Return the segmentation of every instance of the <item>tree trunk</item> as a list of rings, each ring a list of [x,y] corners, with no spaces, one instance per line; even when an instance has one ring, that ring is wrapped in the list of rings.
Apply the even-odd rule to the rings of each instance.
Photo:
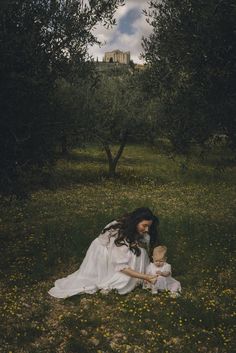
[[[64,135],[61,137],[61,149],[62,155],[66,155],[68,154],[68,150],[67,137],[68,136]]]
[[[116,174],[116,166],[118,165],[113,162],[115,161],[109,161],[109,175],[111,178],[115,178]]]
[[[122,154],[126,144],[127,140],[127,130],[122,136],[121,143],[116,155],[113,158],[112,153],[109,144],[105,143],[103,143],[104,148],[107,155],[109,167],[109,176],[113,178],[116,176],[116,168],[119,160]]]

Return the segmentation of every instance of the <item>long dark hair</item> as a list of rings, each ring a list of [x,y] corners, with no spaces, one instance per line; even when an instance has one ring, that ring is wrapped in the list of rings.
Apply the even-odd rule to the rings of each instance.
[[[108,227],[103,230],[103,233],[108,230],[113,229],[117,229],[118,231],[117,237],[114,242],[115,242],[116,246],[120,246],[124,245],[129,246],[130,250],[138,256],[142,253],[138,246],[137,242],[140,237],[137,231],[137,226],[140,222],[145,220],[148,221],[152,221],[149,231],[150,239],[150,248],[156,247],[159,243],[157,227],[159,223],[158,217],[154,215],[150,209],[145,207],[141,207],[136,209],[130,213],[124,214],[121,218],[117,219],[117,223]]]

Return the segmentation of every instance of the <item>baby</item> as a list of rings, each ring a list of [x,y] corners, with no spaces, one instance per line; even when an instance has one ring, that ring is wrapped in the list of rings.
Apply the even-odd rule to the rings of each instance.
[[[181,292],[181,284],[171,276],[171,265],[166,262],[167,258],[166,254],[167,252],[167,246],[159,246],[154,248],[153,253],[153,262],[148,265],[146,269],[146,273],[154,275],[157,274],[158,276],[157,280],[155,284],[145,283],[143,288],[147,288],[151,289],[153,294],[155,294],[159,291],[169,290],[173,296],[178,296],[179,292]]]

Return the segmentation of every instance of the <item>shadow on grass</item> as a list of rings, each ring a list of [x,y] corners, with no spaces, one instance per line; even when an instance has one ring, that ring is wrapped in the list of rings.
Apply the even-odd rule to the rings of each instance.
[[[164,172],[162,170],[158,176],[153,173],[140,174],[134,170],[136,169],[128,170],[124,167],[118,172],[115,177],[110,177],[108,172],[102,168],[95,170],[75,169],[68,167],[68,168],[57,170],[45,170],[40,172],[40,175],[34,176],[28,180],[24,180],[22,184],[19,184],[15,193],[19,199],[29,198],[31,192],[35,192],[43,189],[48,190],[55,191],[62,188],[70,188],[76,185],[87,185],[92,184],[96,185],[103,184],[109,181],[115,184],[131,186],[147,185],[153,188],[175,182],[181,185],[191,185],[195,184],[200,185],[216,184],[224,182],[228,183],[235,184],[236,178],[220,169],[215,171],[193,170],[182,171],[173,172],[168,175]]]
[[[184,160],[179,157],[170,159],[170,156],[152,153],[148,154],[146,149],[140,157],[141,150],[138,150],[136,158],[128,155],[124,155],[119,162],[117,168],[117,174],[115,178],[110,177],[108,171],[108,165],[104,154],[96,148],[84,151],[74,150],[65,157],[58,159],[57,164],[50,168],[36,169],[26,175],[22,175],[21,181],[17,186],[15,193],[19,198],[27,198],[31,192],[41,190],[39,189],[54,190],[62,188],[69,188],[75,185],[100,184],[109,180],[122,185],[148,185],[151,187],[156,187],[175,182],[186,185],[195,184],[216,184],[222,182],[229,182],[234,184],[236,179],[234,176],[235,172],[233,168],[235,161],[231,156],[216,158],[214,153],[205,160],[200,160],[196,158],[191,160],[189,165],[185,165]],[[134,153],[134,150],[130,149],[130,154]],[[228,168],[232,168],[230,174]]]
[[[104,166],[107,162],[105,155],[103,154],[95,153],[97,154],[91,154],[91,152],[84,150],[86,151],[80,151],[76,150],[71,152],[66,155],[62,156],[58,155],[59,158],[67,162],[84,163],[89,163],[104,164]]]
[[[97,164],[104,168],[106,168],[108,163],[106,156],[104,152],[101,153],[97,152],[93,155],[91,151],[80,151],[76,150],[64,156],[58,156],[59,158],[60,159],[65,161],[66,162],[86,164]],[[136,157],[126,156],[125,153],[121,156],[121,158],[118,164],[127,165],[136,165],[139,163],[143,156],[138,156],[135,158]],[[154,152],[152,157],[156,157]]]

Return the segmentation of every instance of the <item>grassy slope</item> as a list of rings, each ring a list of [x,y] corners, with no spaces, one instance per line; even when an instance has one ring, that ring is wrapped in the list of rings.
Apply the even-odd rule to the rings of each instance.
[[[112,182],[106,178],[106,162],[102,152],[94,146],[85,151],[75,150],[68,161],[59,161],[54,171],[44,175],[50,188],[34,191],[28,201],[1,200],[1,227],[3,250],[1,260],[1,274],[2,284],[0,299],[3,306],[0,316],[2,320],[0,352],[84,352],[151,352],[233,352],[232,334],[235,311],[233,304],[233,272],[235,264],[233,258],[233,238],[235,232],[236,169],[225,156],[219,163],[217,150],[203,161],[193,158],[189,161],[187,170],[183,167],[181,158],[172,159],[163,153],[139,146],[128,146],[119,165],[120,177]],[[114,293],[104,296],[98,293],[92,296],[82,295],[63,301],[53,299],[47,296],[47,291],[55,279],[68,274],[77,269],[92,239],[97,236],[104,225],[116,216],[140,206],[148,206],[159,215],[161,223],[161,241],[168,246],[168,255],[174,271],[174,276],[181,281],[183,288],[182,298],[172,299],[166,294],[154,296],[140,289],[121,297]]]

